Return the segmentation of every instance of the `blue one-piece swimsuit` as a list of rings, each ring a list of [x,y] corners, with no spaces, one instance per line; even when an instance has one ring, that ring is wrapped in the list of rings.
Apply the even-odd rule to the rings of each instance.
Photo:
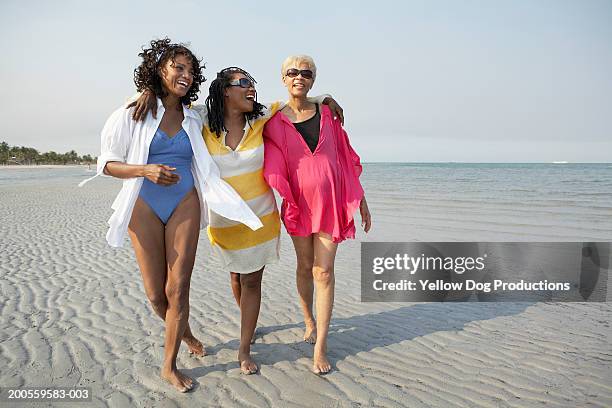
[[[193,153],[189,138],[185,130],[181,129],[176,135],[170,138],[162,130],[158,129],[155,134],[150,146],[147,164],[162,164],[177,168],[174,172],[179,174],[180,178],[179,182],[170,186],[156,184],[145,178],[139,195],[156,214],[165,225],[180,202],[194,187],[194,181],[191,168]]]

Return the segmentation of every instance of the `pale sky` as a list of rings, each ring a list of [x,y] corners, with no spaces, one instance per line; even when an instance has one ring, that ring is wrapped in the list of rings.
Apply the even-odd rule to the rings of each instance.
[[[318,66],[317,80],[311,94],[331,93],[346,111],[346,128],[353,144],[364,161],[432,162],[437,161],[495,162],[612,162],[612,1],[585,0],[442,1],[281,1],[277,2],[133,1],[27,1],[1,0],[0,11],[1,76],[5,82],[0,103],[1,142],[63,152],[74,149],[81,154],[99,154],[99,133],[108,115],[135,91],[132,72],[139,63],[139,49],[152,39],[167,36],[176,42],[186,42],[207,65],[199,103],[204,103],[210,81],[224,66],[242,66],[257,79],[259,100],[264,102],[287,98],[280,80],[280,64],[290,54],[311,54]]]

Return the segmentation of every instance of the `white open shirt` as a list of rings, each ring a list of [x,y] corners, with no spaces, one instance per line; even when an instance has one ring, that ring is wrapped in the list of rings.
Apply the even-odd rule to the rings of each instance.
[[[199,197],[201,209],[201,229],[207,225],[207,206],[216,213],[230,219],[241,222],[254,230],[264,226],[259,219],[230,185],[220,178],[219,170],[205,146],[201,132],[202,122],[199,114],[195,111],[183,106],[184,119],[181,125],[189,137],[193,153],[191,170],[194,178],[194,184]],[[99,175],[104,175],[103,171],[107,163],[113,161],[142,165],[147,164],[149,147],[162,119],[165,110],[160,99],[157,98],[157,120],[149,112],[144,121],[135,122],[132,118],[133,108],[129,109],[123,106],[113,112],[105,124],[101,134],[101,153],[97,160],[97,174],[79,184],[81,186]],[[110,227],[106,235],[106,240],[110,246],[121,247],[125,239],[132,212],[143,182],[143,177],[124,179],[122,188],[111,207],[114,211],[108,222]]]

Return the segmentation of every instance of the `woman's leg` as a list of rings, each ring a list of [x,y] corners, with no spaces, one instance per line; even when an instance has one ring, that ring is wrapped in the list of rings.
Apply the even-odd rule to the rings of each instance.
[[[165,252],[165,227],[158,217],[153,211],[140,197],[135,204],[128,230],[142,276],[145,292],[156,314],[165,321],[167,302],[165,290],[167,275],[167,268]],[[190,353],[200,356],[205,356],[206,352],[202,344],[192,333],[188,324],[182,340],[187,344]]]
[[[241,322],[241,332],[238,359],[242,373],[247,374],[251,374],[256,373],[258,369],[256,364],[252,359],[250,355],[250,347],[254,334],[260,309],[261,299],[261,284],[264,267],[258,271],[246,274],[239,274],[240,281],[241,293],[240,300]]]
[[[304,336],[304,340],[309,343],[314,344],[317,337],[316,322],[314,317],[312,308],[313,304],[313,290],[314,292],[313,277],[314,249],[313,242],[313,235],[305,237],[295,236],[291,236],[296,253],[297,260],[296,277],[296,283],[305,323],[306,328]]]
[[[165,253],[165,243],[164,235],[165,227],[155,214],[141,199],[137,199],[128,228],[128,231],[143,280],[144,289],[147,297],[150,302],[153,309],[157,315],[164,319],[166,314],[167,302],[164,289],[167,275]]]
[[[241,303],[241,295],[242,291],[241,280],[241,273],[230,272],[230,280],[232,292],[238,306],[240,309]],[[251,344],[255,344],[256,331],[256,327],[252,335],[250,342]]]
[[[331,237],[327,234],[318,233],[314,235],[314,265],[312,269],[316,293],[317,340],[314,348],[313,363],[313,372],[319,374],[323,374],[327,373],[331,370],[331,366],[327,358],[327,337],[331,318],[334,299],[335,278],[334,273],[334,264],[337,248],[337,244],[332,241]]]
[[[166,317],[166,332],[164,365],[162,369],[162,377],[172,383],[179,391],[184,392],[192,388],[193,380],[177,370],[176,359],[182,337],[186,329],[189,315],[189,293],[191,276],[198,242],[200,225],[200,207],[198,195],[193,189],[185,197],[177,207],[166,225],[165,236],[166,246],[165,250],[168,269],[168,276],[165,289],[168,302]]]
[[[240,277],[240,273],[230,272],[230,280],[232,292],[238,307],[240,307],[241,292]]]

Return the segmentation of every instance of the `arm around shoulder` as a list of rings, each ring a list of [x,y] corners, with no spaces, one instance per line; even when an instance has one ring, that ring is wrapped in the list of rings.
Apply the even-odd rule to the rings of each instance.
[[[331,95],[327,94],[324,94],[320,95],[312,97],[308,97],[307,100],[312,103],[316,103],[320,105],[324,103],[324,101],[328,98],[333,99]]]

